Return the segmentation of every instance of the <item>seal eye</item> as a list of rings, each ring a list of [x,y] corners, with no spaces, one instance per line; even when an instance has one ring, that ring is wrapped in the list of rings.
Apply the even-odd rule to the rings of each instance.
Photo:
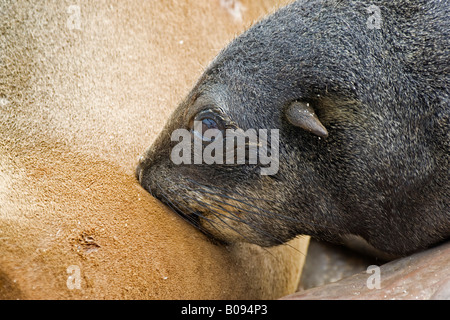
[[[214,141],[217,136],[224,133],[224,129],[223,120],[219,118],[219,116],[214,113],[210,111],[202,111],[197,114],[194,118],[191,124],[191,132],[198,137],[202,139],[202,141],[209,142]]]
[[[204,132],[207,130],[212,129],[216,130],[220,130],[218,125],[216,121],[213,119],[209,118],[205,118],[201,120],[202,124],[202,132]]]

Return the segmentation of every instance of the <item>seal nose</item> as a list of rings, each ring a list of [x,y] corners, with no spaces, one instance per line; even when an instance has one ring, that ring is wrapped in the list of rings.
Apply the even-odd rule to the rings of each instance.
[[[141,165],[140,163],[139,163],[136,168],[135,175],[135,176],[139,183],[140,183],[140,174],[142,170]]]
[[[143,165],[144,157],[140,155],[138,163],[136,167],[135,175],[137,180],[141,183],[141,178],[142,178],[141,174],[143,169],[142,163]]]

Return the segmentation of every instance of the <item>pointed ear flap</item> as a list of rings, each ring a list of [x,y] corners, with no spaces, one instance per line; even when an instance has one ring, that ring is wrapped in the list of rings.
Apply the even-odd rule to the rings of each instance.
[[[291,103],[286,110],[286,116],[289,122],[294,126],[299,127],[320,137],[326,138],[328,136],[328,132],[326,128],[322,124],[312,108],[309,103],[305,102],[300,102],[296,101]]]

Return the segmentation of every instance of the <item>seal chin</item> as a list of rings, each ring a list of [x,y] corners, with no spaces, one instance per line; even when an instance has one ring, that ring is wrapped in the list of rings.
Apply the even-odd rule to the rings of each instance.
[[[201,218],[199,218],[199,230],[210,238],[214,242],[227,245],[235,243],[247,243],[260,246],[261,247],[272,247],[280,245],[290,240],[291,239],[284,239],[282,240],[272,235],[270,235],[266,232],[263,234],[259,234],[258,231],[253,230],[249,230],[248,225],[241,224],[241,226],[235,225],[231,228],[227,226],[221,226],[220,224],[212,223],[211,220],[205,221]]]
[[[379,249],[368,243],[365,239],[360,236],[351,234],[343,235],[341,239],[344,245],[349,248],[357,252],[378,258],[386,261],[390,261],[395,259],[401,257],[401,255],[389,253],[383,251]]]

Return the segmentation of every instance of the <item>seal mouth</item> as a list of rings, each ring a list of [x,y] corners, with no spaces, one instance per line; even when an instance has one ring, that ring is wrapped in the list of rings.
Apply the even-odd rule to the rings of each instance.
[[[170,199],[168,195],[163,190],[159,184],[156,184],[156,188],[154,190],[149,186],[144,186],[145,189],[148,190],[151,195],[160,201],[168,207],[176,214],[184,220],[189,224],[202,233],[212,242],[216,244],[227,245],[229,244],[226,240],[218,239],[202,225],[201,220],[204,216],[204,213],[199,211],[190,209],[188,213],[181,209],[182,205]]]
[[[201,225],[199,216],[195,213],[191,214],[187,214],[177,208],[173,208],[175,207],[169,205],[169,206],[171,209],[173,211],[183,219],[193,226],[194,227],[200,230],[201,230]],[[168,205],[167,203],[164,204]]]
[[[219,239],[216,237],[211,233],[204,228],[201,223],[201,219],[202,213],[198,212],[194,212],[189,214],[187,214],[177,208],[175,208],[165,202],[164,203],[169,206],[172,211],[173,211],[184,220],[196,229],[202,233],[213,243],[219,245],[229,245],[230,243],[222,239]]]

